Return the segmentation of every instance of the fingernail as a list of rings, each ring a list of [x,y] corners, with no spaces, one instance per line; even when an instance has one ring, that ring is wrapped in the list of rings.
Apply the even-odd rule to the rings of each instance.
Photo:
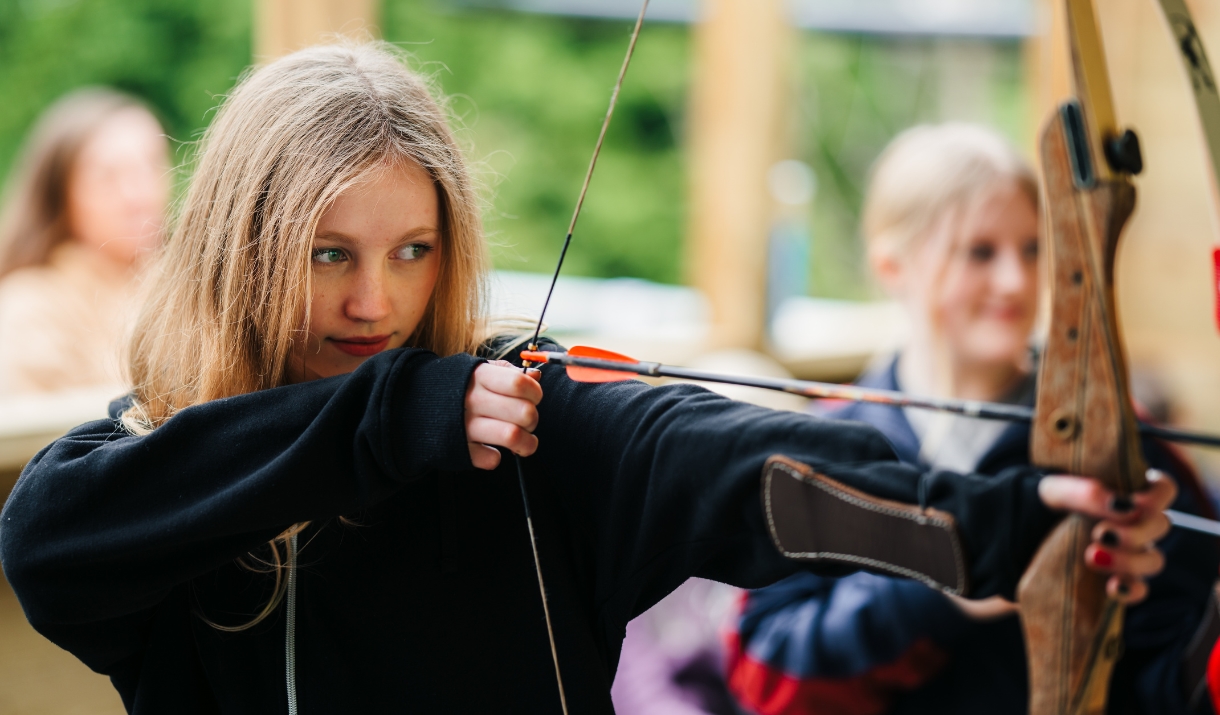
[[[1094,565],[1101,567],[1110,567],[1113,563],[1113,556],[1108,552],[1104,550],[1098,549],[1094,553],[1092,558]]]
[[[1131,512],[1134,508],[1134,504],[1129,496],[1116,496],[1112,498],[1110,505],[1110,510],[1121,514]]]
[[[1120,581],[1116,589],[1118,595],[1122,596],[1126,596],[1130,595],[1131,590],[1129,585],[1126,582]]]
[[[1100,541],[1103,544],[1110,547],[1117,547],[1119,544],[1119,537],[1113,530],[1105,530],[1101,535]]]

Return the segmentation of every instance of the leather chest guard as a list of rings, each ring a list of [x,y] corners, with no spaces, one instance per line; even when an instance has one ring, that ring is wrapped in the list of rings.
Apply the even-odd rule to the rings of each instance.
[[[954,517],[942,511],[876,498],[816,472],[806,464],[778,455],[769,458],[763,469],[762,502],[770,535],[776,547],[785,557],[802,562],[847,565],[874,572],[917,580],[948,594],[964,596],[968,593],[967,571]]]

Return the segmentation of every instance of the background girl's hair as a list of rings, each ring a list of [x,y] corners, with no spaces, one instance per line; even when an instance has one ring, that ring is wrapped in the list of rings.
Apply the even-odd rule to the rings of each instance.
[[[441,242],[439,275],[428,308],[407,344],[444,355],[476,351],[482,338],[487,262],[480,219],[481,207],[468,167],[449,127],[447,110],[431,91],[427,79],[406,68],[404,55],[388,43],[346,43],[304,49],[247,74],[224,102],[202,137],[190,186],[177,211],[176,223],[154,271],[148,298],[136,323],[127,358],[134,400],[121,419],[134,434],[148,433],[188,406],[283,385],[298,342],[309,348],[312,243],[318,220],[339,195],[385,170],[417,163],[431,175],[439,201]],[[289,538],[307,525],[299,522],[271,541],[272,558],[260,561],[277,576],[273,597],[244,629],[268,617],[285,594],[284,569],[294,568]],[[280,559],[281,545],[289,557]]]
[[[0,277],[22,267],[45,263],[52,249],[70,238],[67,211],[67,190],[70,176],[81,150],[96,129],[112,116],[124,110],[139,108],[148,111],[147,106],[133,97],[105,87],[86,87],[69,92],[45,110],[37,120],[11,171],[5,186],[3,207],[0,211]]]
[[[937,125],[919,125],[903,131],[886,148],[874,163],[862,211],[861,228],[863,236],[870,248],[903,253],[911,249],[948,210],[963,207],[986,191],[1003,182],[1012,182],[1028,195],[1034,206],[1038,206],[1038,189],[1036,176],[1028,162],[999,133],[982,126],[963,123],[945,123]]]
[[[440,273],[430,304],[408,344],[444,355],[475,351],[481,338],[487,261],[481,230],[479,199],[462,154],[450,130],[446,108],[435,100],[426,79],[406,68],[402,54],[386,43],[346,43],[304,49],[246,75],[224,102],[201,140],[195,170],[135,329],[128,356],[135,401],[122,417],[128,428],[138,433],[153,429],[184,407],[284,384],[294,345],[308,339],[313,234],[320,218],[336,197],[382,170],[414,161],[430,174],[437,190],[441,219]]]

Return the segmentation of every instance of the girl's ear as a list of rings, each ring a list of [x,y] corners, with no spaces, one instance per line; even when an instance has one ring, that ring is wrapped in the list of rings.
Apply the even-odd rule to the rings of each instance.
[[[867,256],[871,271],[889,297],[896,299],[901,298],[905,292],[906,285],[906,264],[893,246],[887,245],[883,242],[875,242],[869,246]]]

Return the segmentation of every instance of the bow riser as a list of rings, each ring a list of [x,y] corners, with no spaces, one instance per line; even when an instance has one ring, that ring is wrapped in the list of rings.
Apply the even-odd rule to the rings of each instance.
[[[1046,239],[1051,281],[1051,321],[1039,377],[1038,393],[1031,435],[1032,463],[1049,470],[1093,476],[1120,495],[1144,488],[1144,465],[1128,386],[1125,355],[1116,317],[1113,281],[1115,252],[1121,232],[1134,207],[1135,190],[1124,174],[1096,171],[1106,161],[1090,150],[1080,106],[1071,102],[1052,118],[1042,135],[1041,150]],[[1075,515],[1065,520],[1042,545],[1022,580],[1018,593],[1030,662],[1031,715],[1104,713],[1110,676],[1121,649],[1122,607],[1105,596],[1105,577],[1085,568],[1083,556],[1095,522]]]
[[[1092,476],[1121,495],[1143,488],[1145,468],[1140,450],[1113,287],[1114,265],[1119,236],[1135,206],[1135,189],[1124,176],[1097,182],[1093,189],[1081,190],[1075,186],[1076,173],[1071,165],[1068,112],[1063,110],[1049,124],[1042,139],[1043,189],[1052,315],[1042,360],[1031,443],[1031,458],[1039,467]]]

